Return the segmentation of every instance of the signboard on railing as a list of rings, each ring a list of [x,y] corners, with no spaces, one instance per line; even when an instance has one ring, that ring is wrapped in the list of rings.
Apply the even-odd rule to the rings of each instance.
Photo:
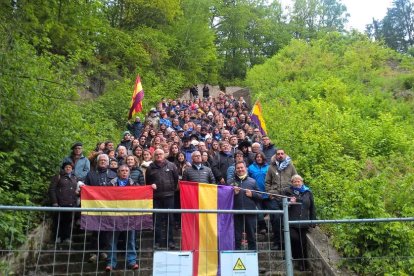
[[[239,276],[243,275],[254,276],[259,276],[258,261],[258,255],[256,251],[220,251],[220,268],[222,276],[231,276],[235,275]]]
[[[190,251],[155,251],[153,261],[153,275],[156,276],[160,275],[177,276],[193,276],[193,253]]]

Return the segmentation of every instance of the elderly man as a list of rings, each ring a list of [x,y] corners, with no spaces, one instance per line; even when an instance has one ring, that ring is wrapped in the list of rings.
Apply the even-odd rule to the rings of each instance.
[[[165,159],[165,152],[161,149],[156,149],[154,152],[154,162],[150,164],[146,171],[145,181],[147,185],[156,185],[156,189],[154,192],[153,207],[156,209],[174,209],[174,194],[178,186],[178,170],[175,164]],[[155,248],[158,249],[162,246],[167,245],[170,249],[174,249],[175,247],[173,232],[174,228],[174,217],[173,213],[167,214],[164,213],[160,214],[155,214],[154,218],[155,222]],[[162,235],[162,229],[166,229],[163,224],[167,222],[167,230],[165,235]]]
[[[74,173],[78,180],[84,180],[86,176],[90,170],[90,162],[83,154],[83,144],[79,142],[77,142],[72,145],[71,149],[72,151],[70,156],[65,157],[62,163],[70,163],[74,164]]]
[[[183,175],[183,180],[186,181],[192,181],[202,183],[216,183],[216,181],[212,171],[210,168],[203,165],[200,151],[195,151],[191,154],[192,160],[192,166],[187,168],[184,172]]]
[[[129,230],[127,231],[113,231],[109,233],[108,237],[110,241],[110,245],[109,256],[107,260],[107,265],[105,269],[108,272],[116,268],[117,264],[117,246],[120,234],[124,234],[126,241],[126,253],[128,269],[129,268],[136,271],[139,267],[136,261],[137,255],[135,247],[136,242],[135,235],[135,230]],[[126,165],[120,165],[117,171],[117,177],[110,181],[109,186],[117,186],[119,187],[132,186],[136,185],[130,177],[130,168]]]
[[[286,155],[284,149],[278,149],[275,156],[271,160],[270,164],[265,180],[266,192],[273,194],[281,195],[284,189],[288,188],[290,185],[292,176],[297,174],[296,170],[292,162],[290,157]],[[274,234],[274,242],[273,249],[279,249],[282,247],[281,244],[281,216],[277,215],[273,215],[271,218],[271,221]],[[270,195],[270,209],[276,210],[281,209],[281,198]]]
[[[97,167],[95,170],[91,170],[87,175],[84,182],[86,185],[95,186],[105,186],[109,185],[112,179],[116,178],[116,173],[109,169],[109,158],[107,154],[100,154],[97,158]],[[92,237],[91,242],[92,250],[96,250],[101,253],[100,256],[101,259],[106,259],[106,254],[102,251],[106,249],[108,246],[107,232],[101,231],[100,232],[94,231],[92,233]],[[96,262],[98,254],[94,253],[90,255],[89,262]]]

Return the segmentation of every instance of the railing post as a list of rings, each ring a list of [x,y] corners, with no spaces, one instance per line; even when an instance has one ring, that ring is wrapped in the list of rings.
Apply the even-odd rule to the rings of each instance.
[[[286,272],[287,276],[293,276],[293,270],[292,255],[291,248],[290,233],[289,224],[288,205],[289,205],[288,201],[286,197],[285,196],[282,200],[283,206],[283,210],[284,214],[283,215],[283,226],[284,236],[285,256]]]

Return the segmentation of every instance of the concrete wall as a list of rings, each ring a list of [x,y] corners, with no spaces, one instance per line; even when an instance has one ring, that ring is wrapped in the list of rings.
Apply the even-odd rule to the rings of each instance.
[[[310,268],[314,275],[334,276],[337,275],[356,275],[356,274],[348,270],[340,268],[339,265],[341,260],[341,256],[339,254],[332,246],[329,241],[329,238],[317,227],[309,231],[311,232],[307,234],[308,244],[308,258],[311,258],[310,264]]]

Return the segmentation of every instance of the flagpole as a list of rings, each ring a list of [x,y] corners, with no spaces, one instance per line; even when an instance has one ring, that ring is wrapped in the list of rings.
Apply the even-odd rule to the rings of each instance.
[[[257,191],[258,190],[253,190],[241,188],[239,186],[240,190],[246,191],[250,191],[261,194],[266,195],[275,196],[273,197],[287,198],[291,198],[288,196],[277,194],[272,193]],[[214,186],[218,186],[231,187],[233,189],[237,186],[227,185],[223,185],[207,183],[202,183],[202,184]],[[200,182],[183,181],[180,181],[180,183],[183,182],[187,182],[197,184]]]

